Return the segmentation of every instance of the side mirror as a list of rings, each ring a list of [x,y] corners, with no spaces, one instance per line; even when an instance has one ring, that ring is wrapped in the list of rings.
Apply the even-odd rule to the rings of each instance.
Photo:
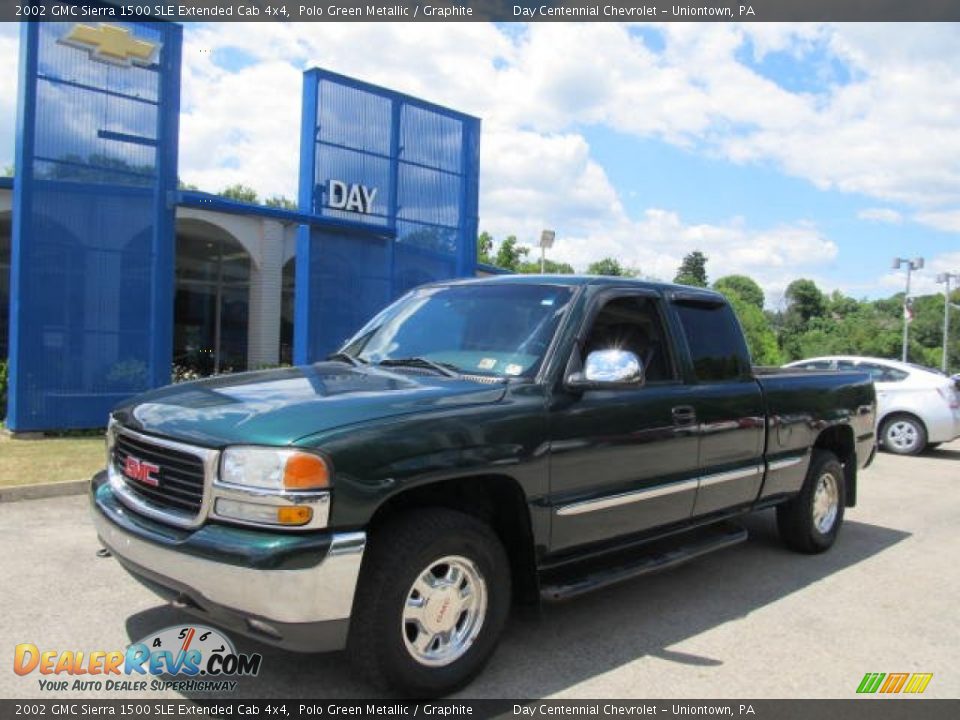
[[[633,352],[615,349],[592,351],[586,358],[583,371],[571,374],[566,381],[566,385],[573,389],[591,389],[641,387],[644,383],[644,375],[641,361]]]

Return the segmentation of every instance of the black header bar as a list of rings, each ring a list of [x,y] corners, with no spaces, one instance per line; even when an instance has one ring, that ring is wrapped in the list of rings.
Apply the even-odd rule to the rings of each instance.
[[[613,21],[684,22],[862,21],[878,22],[960,21],[960,3],[956,0],[736,0],[654,0],[591,2],[532,2],[528,0],[465,0],[459,1],[357,0],[120,0],[110,3],[93,0],[0,0],[0,21],[55,21],[166,20],[180,22],[249,21],[314,22],[360,21],[447,22],[497,21],[502,22],[609,22]]]
[[[345,720],[349,718],[526,718],[640,718],[644,720],[723,718],[743,720],[934,720],[952,719],[960,715],[960,700],[939,700],[882,698],[839,700],[631,700],[589,699],[570,701],[518,699],[514,700],[442,700],[413,702],[396,700],[330,699],[160,699],[102,700],[74,697],[57,699],[0,700],[0,718],[37,717],[72,719],[77,718],[124,716],[144,720],[189,717],[257,718]]]

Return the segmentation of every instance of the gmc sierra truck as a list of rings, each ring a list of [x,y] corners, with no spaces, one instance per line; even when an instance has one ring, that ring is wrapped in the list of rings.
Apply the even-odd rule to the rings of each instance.
[[[177,605],[215,625],[298,651],[345,650],[368,678],[401,693],[423,697],[447,693],[469,682],[491,657],[512,605],[566,599],[740,543],[747,537],[736,518],[775,505],[781,539],[796,552],[819,553],[830,548],[857,493],[858,470],[869,464],[875,452],[875,392],[866,373],[754,371],[740,326],[723,295],[695,288],[599,277],[504,276],[433,284],[415,289],[381,312],[325,361],[300,367],[216,377],[150,391],[115,409],[108,422],[108,467],[91,480],[93,517],[101,542],[130,573]]]

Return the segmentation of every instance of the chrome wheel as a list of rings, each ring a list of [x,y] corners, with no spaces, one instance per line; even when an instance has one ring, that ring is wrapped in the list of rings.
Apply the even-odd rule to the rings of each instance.
[[[829,471],[821,475],[817,482],[813,500],[813,524],[822,535],[830,532],[837,518],[839,507],[839,492],[836,478]]]
[[[917,446],[920,441],[920,432],[914,423],[906,419],[893,421],[887,426],[883,441],[892,449],[897,452],[908,454],[916,450]]]
[[[482,627],[487,609],[487,588],[485,580],[474,562],[462,556],[447,556],[434,561],[420,573],[409,589],[403,611],[401,632],[408,652],[418,663],[433,667],[449,665],[462,657],[472,646]]]

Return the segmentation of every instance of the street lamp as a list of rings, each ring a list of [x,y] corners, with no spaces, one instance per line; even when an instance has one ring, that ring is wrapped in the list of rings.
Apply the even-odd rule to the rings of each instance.
[[[945,374],[948,373],[948,348],[950,304],[950,286],[951,280],[960,280],[960,274],[944,272],[936,275],[936,282],[945,284],[944,323],[943,330],[942,369]]]
[[[893,270],[898,270],[901,266],[906,265],[907,270],[906,277],[906,288],[903,307],[903,326],[902,349],[902,361],[907,363],[908,353],[908,332],[910,315],[909,300],[911,273],[924,267],[924,259],[920,257],[912,259],[898,257],[893,259],[892,266]]]
[[[540,268],[541,274],[545,274],[545,251],[553,246],[555,238],[555,231],[544,229],[541,234],[539,244],[541,251],[541,255]]]

